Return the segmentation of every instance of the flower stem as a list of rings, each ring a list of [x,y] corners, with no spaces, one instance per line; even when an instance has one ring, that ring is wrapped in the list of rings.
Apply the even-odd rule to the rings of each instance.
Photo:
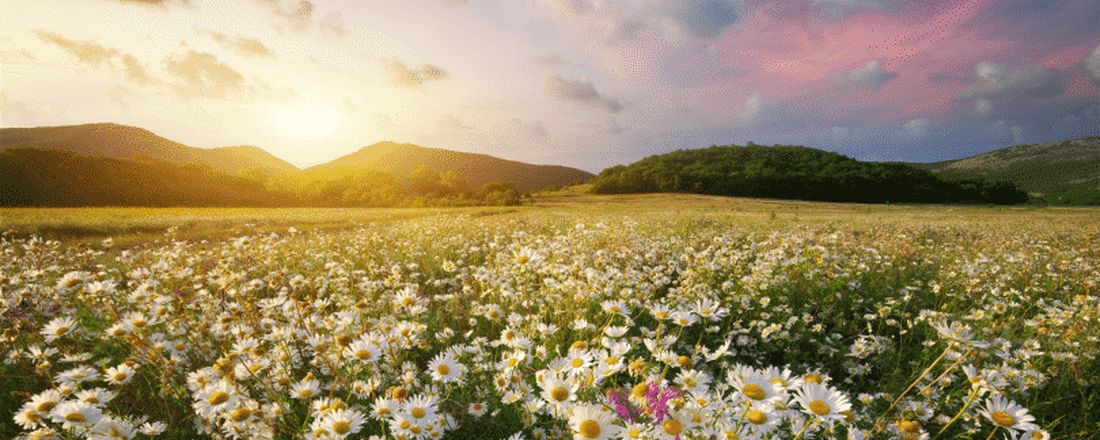
[[[954,342],[949,342],[945,349],[907,388],[897,397],[880,417],[876,421],[872,429],[872,435],[880,430],[882,425],[881,423],[885,418],[906,395],[913,390],[916,385],[927,376],[934,367],[939,364],[948,353],[954,346]]]

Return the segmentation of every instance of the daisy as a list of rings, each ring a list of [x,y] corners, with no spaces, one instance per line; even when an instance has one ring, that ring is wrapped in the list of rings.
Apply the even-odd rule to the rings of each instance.
[[[730,386],[737,391],[737,397],[741,399],[747,399],[753,401],[763,401],[770,400],[776,397],[777,391],[773,383],[762,373],[754,369],[750,369],[737,374],[736,371],[731,371],[728,378]]]
[[[1039,427],[1033,423],[1035,419],[1029,412],[1027,408],[1019,405],[1015,402],[998,395],[990,398],[986,399],[984,407],[978,412],[994,423],[995,427],[1008,429],[1014,431],[1035,431]]]
[[[851,405],[848,398],[837,390],[824,385],[813,383],[806,383],[795,394],[795,399],[802,407],[804,412],[812,416],[829,421],[843,421],[846,417],[844,413],[851,410]]]
[[[106,369],[104,373],[104,376],[107,382],[114,385],[120,385],[128,383],[132,378],[135,372],[133,368],[127,364],[124,363],[117,366]]]
[[[52,418],[54,422],[59,423],[66,429],[71,429],[79,427],[86,428],[92,426],[100,420],[102,413],[100,409],[88,403],[70,401],[62,403],[55,407],[51,413]]]
[[[464,370],[464,366],[460,363],[456,361],[452,355],[438,354],[429,364],[429,368],[433,380],[446,384],[454,382],[461,383]]]
[[[320,383],[318,380],[310,378],[306,378],[292,386],[290,393],[293,398],[302,399],[308,399],[317,395],[320,390]]]
[[[480,417],[487,412],[487,406],[483,403],[479,401],[476,401],[469,404],[467,411],[470,415],[476,417]]]
[[[435,421],[437,412],[436,407],[437,401],[435,397],[423,396],[417,396],[406,400],[402,408],[403,413],[411,417],[413,423],[422,427]]]
[[[569,419],[569,426],[573,433],[574,440],[604,440],[620,436],[623,429],[616,425],[612,424],[612,417],[598,405],[579,405],[572,410]]]
[[[381,352],[380,348],[376,345],[361,338],[349,345],[345,350],[345,357],[357,361],[370,363],[378,360]]]
[[[70,317],[57,317],[47,323],[40,332],[46,342],[52,342],[59,338],[69,334],[76,329],[76,321]]]
[[[343,409],[330,412],[322,418],[320,424],[325,431],[335,434],[339,438],[343,438],[347,436],[352,435],[360,431],[365,421],[364,415],[358,411],[351,409]]]
[[[559,408],[571,401],[576,399],[577,384],[563,380],[554,374],[548,374],[544,376],[541,386],[543,390],[541,394],[542,398],[554,407]]]
[[[235,406],[236,402],[240,397],[233,385],[223,380],[220,380],[203,388],[195,397],[201,413],[206,414],[213,414],[218,410],[222,408]]]
[[[782,418],[771,406],[759,403],[752,403],[746,410],[744,417],[747,426],[755,432],[759,434],[766,434],[773,430],[782,422]]]

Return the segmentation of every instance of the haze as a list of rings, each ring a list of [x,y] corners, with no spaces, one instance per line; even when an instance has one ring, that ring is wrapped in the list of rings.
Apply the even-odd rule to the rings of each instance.
[[[108,121],[144,127],[181,142],[198,146],[257,145],[299,166],[321,163],[383,139],[482,153],[531,162],[570,165],[593,171],[671,149],[743,142],[800,144],[837,151],[860,159],[930,161],[960,157],[1006,145],[1100,134],[1100,3],[1093,0],[900,2],[888,0],[699,1],[481,0],[324,1],[286,0],[201,1],[143,0],[58,1],[6,0],[0,6],[0,127],[35,126]]]

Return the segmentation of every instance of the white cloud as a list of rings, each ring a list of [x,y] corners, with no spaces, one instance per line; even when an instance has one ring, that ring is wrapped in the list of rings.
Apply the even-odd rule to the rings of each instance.
[[[975,65],[974,72],[975,79],[967,89],[957,96],[964,100],[987,98],[1034,98],[1038,99],[1054,97],[1063,93],[1065,86],[1060,72],[1056,69],[1038,66],[1024,66],[1016,68],[1011,68],[1002,64],[987,62],[980,62]]]
[[[738,119],[748,125],[770,125],[784,121],[788,116],[788,112],[785,106],[781,102],[765,100],[757,91],[748,96],[742,104],[736,108]]]
[[[546,89],[549,94],[561,101],[570,101],[585,105],[601,108],[612,113],[616,113],[622,110],[623,104],[616,99],[611,98],[599,92],[589,80],[572,80],[564,78],[556,73],[547,76],[545,84]]]
[[[1100,44],[1091,53],[1091,54],[1082,61],[1093,86],[1100,87]]]
[[[878,89],[887,82],[895,78],[897,74],[893,72],[889,72],[883,69],[877,60],[873,60],[868,62],[862,67],[847,71],[839,72],[834,75],[834,81],[840,88],[849,90],[864,89]]]
[[[913,119],[903,124],[903,129],[906,134],[913,137],[920,138],[927,137],[930,123],[929,119],[925,118],[916,118],[918,119]]]
[[[812,0],[812,3],[821,6],[832,15],[839,17],[861,10],[869,9],[880,10],[887,10],[892,8],[897,4],[896,0]]]
[[[741,19],[742,0],[696,0],[678,1],[656,0],[609,1],[593,0],[542,0],[553,10],[557,12],[572,25],[577,25],[600,34],[605,40],[616,40],[633,37],[642,31],[655,31],[664,33],[669,36],[685,35],[704,38],[712,38],[718,36],[727,28]]]

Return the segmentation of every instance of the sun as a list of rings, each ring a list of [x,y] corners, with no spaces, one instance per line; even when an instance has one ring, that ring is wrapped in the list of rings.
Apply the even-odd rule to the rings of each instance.
[[[273,128],[287,138],[302,141],[310,141],[319,139],[331,133],[344,124],[343,115],[332,107],[314,104],[291,104],[277,107],[271,111],[269,121]]]

